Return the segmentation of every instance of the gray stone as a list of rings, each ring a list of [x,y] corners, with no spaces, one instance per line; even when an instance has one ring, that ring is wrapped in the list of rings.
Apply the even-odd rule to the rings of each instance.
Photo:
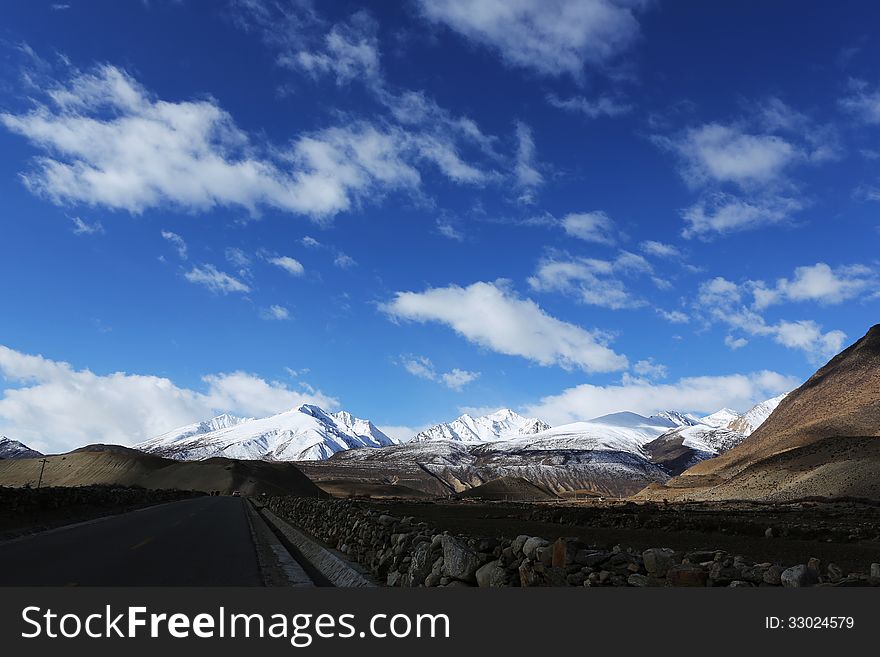
[[[416,548],[409,566],[410,580],[413,582],[423,582],[432,569],[431,548],[429,542],[424,542],[419,544]]]
[[[511,545],[514,555],[518,556],[522,556],[523,545],[531,538],[526,535],[519,535],[512,541]]]
[[[639,574],[631,574],[627,579],[627,584],[630,586],[639,587],[643,587],[648,586],[649,582],[649,578],[647,576]]]
[[[672,566],[667,572],[667,580],[671,586],[682,587],[702,587],[706,585],[708,578],[708,574],[706,570],[699,566],[691,564],[683,564]]]
[[[763,582],[768,585],[777,586],[781,585],[781,576],[785,569],[782,566],[774,564],[767,568],[763,575]]]
[[[870,567],[870,576],[873,578],[880,578],[880,563],[872,563]]]
[[[642,555],[643,560],[646,571],[653,576],[658,577],[664,577],[669,569],[674,565],[675,551],[669,548],[653,548],[644,551]]]
[[[541,580],[539,575],[535,570],[532,562],[525,558],[520,565],[518,570],[520,578],[520,585],[523,587],[532,587],[541,585]]]
[[[480,565],[480,560],[477,553],[452,536],[444,536],[442,541],[443,553],[443,562],[442,573],[451,578],[469,581],[474,580],[475,574]]]
[[[505,568],[501,566],[500,561],[491,561],[478,568],[475,574],[476,580],[479,587],[503,587],[507,585],[508,581],[508,574]]]
[[[523,544],[522,549],[523,554],[526,558],[535,560],[536,556],[536,552],[539,547],[544,547],[549,545],[548,541],[540,537],[531,537]]]
[[[815,573],[804,564],[799,564],[783,571],[780,577],[781,582],[784,587],[807,587],[816,584],[818,580]]]
[[[842,580],[844,576],[843,570],[839,566],[832,562],[833,563],[829,563],[826,569],[828,580],[833,583],[836,583]]]
[[[741,587],[748,588],[754,587],[754,584],[750,582],[741,580],[733,580],[728,587],[735,588]]]

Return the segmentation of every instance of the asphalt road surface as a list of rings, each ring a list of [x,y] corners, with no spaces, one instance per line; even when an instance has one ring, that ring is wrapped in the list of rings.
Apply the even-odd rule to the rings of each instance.
[[[100,586],[259,586],[263,584],[243,499],[230,497],[200,497],[151,507],[0,544],[0,585]]]

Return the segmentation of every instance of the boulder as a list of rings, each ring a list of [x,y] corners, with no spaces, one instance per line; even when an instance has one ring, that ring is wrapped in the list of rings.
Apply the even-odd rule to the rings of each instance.
[[[780,578],[781,582],[784,587],[807,587],[816,584],[818,580],[816,573],[803,563],[784,570],[781,574]]]
[[[646,571],[651,575],[657,577],[665,577],[668,571],[675,563],[675,551],[670,548],[653,548],[644,551],[642,555],[643,560]]]
[[[475,574],[476,580],[479,587],[503,587],[508,585],[508,574],[505,568],[497,561],[491,561],[478,568]]]
[[[539,574],[535,571],[533,563],[529,559],[524,559],[520,565],[518,570],[520,578],[520,585],[523,587],[529,587],[540,586],[542,582]]]
[[[563,567],[574,563],[579,550],[582,548],[582,543],[578,538],[565,537],[559,539],[553,544],[552,553],[552,566],[557,567]]]
[[[781,576],[785,569],[781,566],[774,564],[769,567],[763,574],[763,582],[768,585],[777,586],[781,585]]]
[[[512,541],[511,546],[512,551],[515,556],[522,556],[523,547],[530,537],[526,535],[519,535]]]
[[[631,574],[627,579],[627,583],[629,586],[640,587],[644,587],[649,585],[649,579],[647,576],[640,574]]]
[[[540,537],[531,537],[522,545],[522,551],[524,556],[529,559],[535,559],[537,550],[540,547],[544,547],[549,545],[548,541]]]
[[[430,574],[432,570],[431,547],[429,542],[424,542],[419,544],[416,548],[409,566],[410,579],[413,584],[424,582],[425,578]]]
[[[478,554],[453,536],[444,536],[442,541],[443,559],[442,574],[448,577],[465,581],[475,581],[475,574],[480,565],[480,560]]]
[[[707,571],[702,567],[690,564],[681,564],[670,567],[667,573],[667,581],[671,586],[682,587],[703,587],[707,585],[708,575]]]

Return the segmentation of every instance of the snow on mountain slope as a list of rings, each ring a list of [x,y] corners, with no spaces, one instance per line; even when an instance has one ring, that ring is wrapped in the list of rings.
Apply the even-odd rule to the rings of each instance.
[[[394,441],[368,421],[355,417],[344,411],[332,414],[312,405],[304,404],[296,409],[265,418],[249,419],[221,416],[207,422],[180,428],[134,446],[142,451],[180,460],[200,460],[220,456],[239,459],[257,459],[274,461],[321,460],[339,451],[364,447],[374,448],[393,445]]]
[[[30,448],[26,445],[18,441],[9,438],[5,436],[0,436],[0,458],[5,459],[11,459],[30,458],[43,456],[43,454]]]
[[[745,436],[751,435],[770,415],[783,400],[787,396],[787,392],[774,398],[765,401],[758,404],[748,411],[731,422],[728,426],[731,430],[737,431]]]
[[[196,436],[236,426],[242,423],[251,421],[255,418],[244,418],[227,414],[223,414],[208,420],[199,422],[177,428],[141,443],[137,448],[143,451],[151,451],[151,446],[167,446],[187,439]]]
[[[422,442],[440,440],[447,440],[465,443],[479,443],[499,441],[521,436],[535,434],[550,428],[548,424],[536,418],[526,418],[509,409],[502,409],[491,414],[474,418],[468,414],[464,414],[452,422],[437,424],[417,434],[410,442]]]
[[[729,408],[724,408],[705,417],[699,418],[699,422],[702,424],[717,428],[726,428],[733,421],[740,417],[739,413]]]
[[[657,413],[650,417],[668,421],[677,426],[693,426],[700,423],[699,419],[689,414],[686,414],[676,411],[665,410]]]

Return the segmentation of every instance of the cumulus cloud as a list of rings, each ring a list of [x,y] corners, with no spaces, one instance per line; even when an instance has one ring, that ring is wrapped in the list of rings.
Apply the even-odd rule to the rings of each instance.
[[[167,204],[195,212],[219,206],[242,207],[255,214],[264,205],[321,221],[394,190],[417,190],[422,183],[418,167],[427,162],[455,182],[482,183],[490,176],[462,159],[452,139],[434,131],[409,131],[397,126],[362,121],[299,135],[286,148],[254,143],[214,99],[174,102],[156,98],[122,69],[106,64],[49,89],[47,101],[22,114],[0,113],[0,124],[25,137],[42,152],[22,178],[29,189],[59,204],[85,204],[138,213]]]
[[[648,358],[636,362],[633,366],[633,372],[639,376],[649,379],[660,379],[665,378],[668,374],[668,369],[665,365],[655,362],[653,358]]]
[[[539,417],[554,425],[586,420],[610,413],[625,410],[646,415],[669,409],[698,413],[710,413],[726,406],[743,412],[757,403],[800,386],[800,379],[765,370],[753,373],[716,376],[699,376],[682,378],[673,383],[652,383],[640,379],[613,385],[601,386],[584,384],[565,390],[559,394],[545,397],[524,409],[527,415]]]
[[[878,277],[872,268],[864,265],[852,265],[833,268],[822,262],[809,266],[802,266],[795,269],[793,278],[779,278],[772,288],[762,281],[751,282],[754,299],[753,306],[758,310],[787,301],[813,301],[825,305],[835,305],[857,297],[866,291],[875,291],[878,286]]]
[[[652,273],[652,266],[641,256],[622,250],[614,260],[603,260],[594,258],[548,257],[541,260],[535,274],[528,279],[529,287],[536,291],[555,291],[573,295],[582,303],[615,309],[641,307],[645,302],[638,297],[631,294],[621,276],[629,277]]]
[[[775,323],[768,323],[763,316],[745,304],[744,299],[752,285],[746,284],[741,286],[722,277],[717,277],[701,284],[698,293],[696,307],[709,322],[723,324],[746,335],[769,337],[779,344],[789,348],[804,351],[812,362],[821,362],[838,353],[842,348],[847,335],[839,330],[824,331],[820,325],[812,320],[801,320],[795,321],[781,320]],[[746,344],[729,334],[725,339],[725,344],[734,349]]]
[[[464,288],[454,285],[443,288],[430,288],[423,292],[397,292],[392,300],[382,305],[381,309],[391,318],[419,322],[436,322],[447,325],[464,338],[478,345],[503,354],[520,356],[544,366],[557,365],[567,369],[578,368],[588,372],[605,372],[625,369],[628,360],[607,346],[607,338],[600,332],[590,331],[548,315],[532,300],[519,298],[505,281],[478,282]]]
[[[303,403],[313,403],[331,410],[339,408],[339,401],[318,391],[290,389],[283,384],[240,371],[207,375],[203,379],[203,389],[196,390],[179,386],[166,377],[120,372],[98,374],[86,369],[78,369],[68,363],[23,353],[0,345],[0,374],[7,383],[0,397],[0,433],[22,441],[41,451],[61,452],[91,443],[101,442],[128,445],[144,440],[179,426],[209,418],[223,412],[249,416],[264,416],[283,411]]]
[[[342,252],[338,252],[333,261],[333,265],[341,269],[349,269],[356,266],[357,262],[350,256]]]
[[[400,363],[407,372],[414,376],[430,381],[438,382],[452,390],[459,391],[465,386],[480,377],[480,372],[475,372],[454,368],[447,372],[438,372],[430,359],[424,356],[407,356],[400,359]]]
[[[561,225],[568,235],[585,241],[603,244],[614,244],[617,240],[617,230],[615,222],[603,211],[592,211],[594,212],[572,213],[565,215],[561,221]]]
[[[304,266],[297,260],[288,256],[274,256],[268,258],[268,262],[284,270],[288,273],[294,276],[302,276],[305,271]]]
[[[179,235],[173,232],[163,230],[161,233],[162,238],[171,244],[177,252],[180,259],[186,260],[188,256],[188,248],[184,239]]]
[[[233,293],[246,293],[250,291],[250,287],[242,281],[224,272],[220,271],[213,265],[208,264],[206,265],[195,265],[190,271],[185,273],[184,276],[190,282],[204,286],[214,293],[224,294]]]
[[[638,0],[486,0],[476,3],[465,0],[418,0],[423,15],[432,22],[443,24],[471,41],[496,51],[505,63],[511,66],[529,69],[541,74],[555,76],[566,74],[579,78],[585,66],[602,67],[630,47],[640,31],[635,14],[645,3]]]
[[[654,143],[678,156],[680,174],[689,187],[700,193],[700,198],[682,213],[685,223],[683,237],[708,239],[715,236],[786,222],[806,205],[794,174],[797,166],[839,159],[841,152],[837,130],[833,125],[822,125],[790,107],[778,98],[771,97],[753,105],[746,117],[726,123],[712,122],[692,126],[671,135],[654,135]]]

